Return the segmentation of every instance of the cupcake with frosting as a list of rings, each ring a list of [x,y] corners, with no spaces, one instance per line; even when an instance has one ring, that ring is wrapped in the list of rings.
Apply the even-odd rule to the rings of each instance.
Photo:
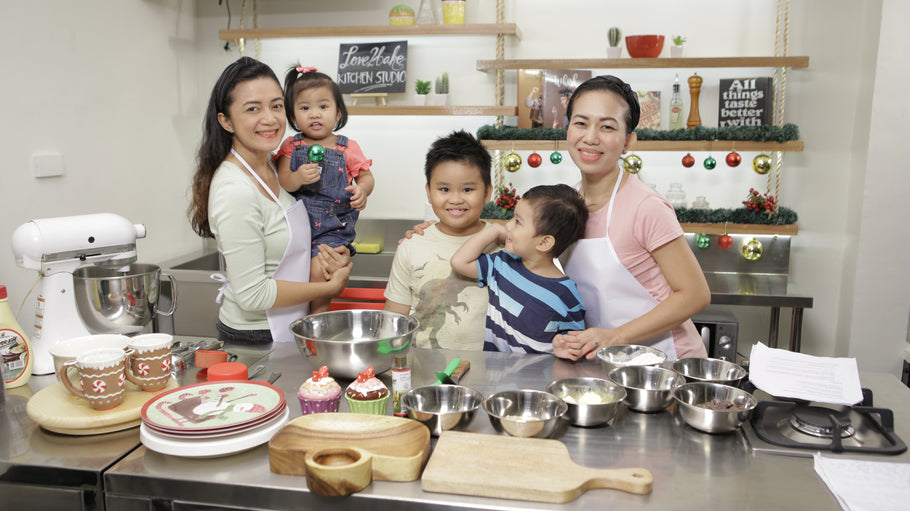
[[[333,378],[329,376],[327,366],[323,366],[317,371],[313,371],[313,376],[305,381],[300,387],[298,391],[298,397],[303,415],[326,412],[337,412],[339,408],[339,404],[342,391],[341,387]]]
[[[390,394],[388,389],[379,379],[375,377],[373,367],[369,367],[365,372],[359,372],[357,379],[348,386],[345,392],[345,396],[349,409],[353,413],[375,414],[382,415],[386,414],[388,400]]]

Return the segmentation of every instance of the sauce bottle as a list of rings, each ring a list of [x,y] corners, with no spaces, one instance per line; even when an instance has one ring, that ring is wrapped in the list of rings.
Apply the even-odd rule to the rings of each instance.
[[[401,396],[411,389],[411,370],[409,366],[406,353],[399,353],[395,355],[392,367],[393,409],[394,415],[398,416],[407,417],[407,411],[401,402]]]
[[[4,366],[2,370],[5,388],[15,388],[26,384],[31,374],[33,359],[33,352],[23,330],[16,320],[9,306],[6,285],[0,285],[0,357],[3,357],[0,361]]]

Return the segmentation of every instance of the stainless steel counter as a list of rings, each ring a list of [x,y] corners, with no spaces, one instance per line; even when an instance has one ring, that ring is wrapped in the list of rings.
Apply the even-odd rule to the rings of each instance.
[[[113,510],[150,510],[152,500],[156,509],[200,509],[208,506],[265,509],[297,509],[328,505],[341,509],[367,505],[371,509],[707,509],[840,509],[836,501],[814,472],[810,458],[753,454],[742,432],[726,435],[707,435],[685,426],[674,412],[643,414],[624,409],[611,425],[592,428],[566,427],[555,436],[567,446],[574,461],[584,466],[604,468],[645,467],[654,474],[654,491],[645,497],[612,490],[590,490],[570,504],[558,505],[422,492],[419,480],[410,483],[374,482],[364,490],[346,498],[328,498],[308,493],[304,477],[270,473],[266,444],[236,455],[208,459],[169,457],[140,447],[103,472],[107,508]],[[544,356],[448,351],[412,350],[413,385],[431,384],[431,375],[456,356],[472,361],[463,383],[487,395],[500,390],[519,388],[544,389],[551,380],[574,375],[604,376],[597,362],[572,363]],[[288,397],[292,420],[300,414],[294,395],[299,385],[314,369],[293,345],[281,345],[272,353],[264,376],[277,369],[283,374],[276,384]],[[863,375],[863,383],[876,393],[878,406],[894,408],[898,436],[910,441],[910,411],[906,406],[910,391],[891,375]],[[476,433],[495,434],[482,409],[468,430]],[[875,459],[910,461],[910,453]],[[389,384],[388,373],[379,377]],[[451,470],[471,470],[468,466]]]

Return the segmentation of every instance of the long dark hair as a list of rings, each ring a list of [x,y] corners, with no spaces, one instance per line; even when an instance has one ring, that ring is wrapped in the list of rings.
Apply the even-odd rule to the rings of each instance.
[[[209,225],[208,212],[209,189],[215,172],[228,155],[232,146],[233,135],[224,130],[218,120],[218,113],[226,115],[234,99],[232,95],[237,85],[243,82],[264,77],[272,79],[280,86],[278,78],[269,66],[255,59],[248,57],[241,57],[226,68],[214,85],[205,114],[203,125],[203,136],[198,152],[196,169],[192,185],[192,200],[188,210],[188,216],[193,230],[202,237],[214,237]]]
[[[587,80],[578,86],[575,90],[567,105],[567,117],[571,119],[575,99],[587,92],[597,90],[604,90],[612,92],[618,95],[627,104],[626,127],[627,134],[631,134],[637,128],[640,118],[640,106],[637,95],[626,82],[615,76],[611,75],[600,75]]]
[[[348,114],[342,93],[339,86],[327,75],[312,68],[308,68],[300,66],[294,66],[289,69],[285,76],[284,98],[287,120],[290,126],[297,132],[301,131],[297,125],[295,115],[294,104],[298,93],[302,91],[317,87],[328,87],[332,92],[333,98],[336,104],[336,108],[340,115],[339,119],[333,127],[333,131],[339,130],[347,124]]]

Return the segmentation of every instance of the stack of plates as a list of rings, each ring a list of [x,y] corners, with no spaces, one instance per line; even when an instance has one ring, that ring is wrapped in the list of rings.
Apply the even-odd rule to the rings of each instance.
[[[288,421],[289,413],[283,392],[270,384],[258,381],[215,381],[184,386],[161,394],[146,403],[141,410],[140,440],[148,449],[165,454],[190,457],[202,457],[223,456],[252,448],[266,442]]]

